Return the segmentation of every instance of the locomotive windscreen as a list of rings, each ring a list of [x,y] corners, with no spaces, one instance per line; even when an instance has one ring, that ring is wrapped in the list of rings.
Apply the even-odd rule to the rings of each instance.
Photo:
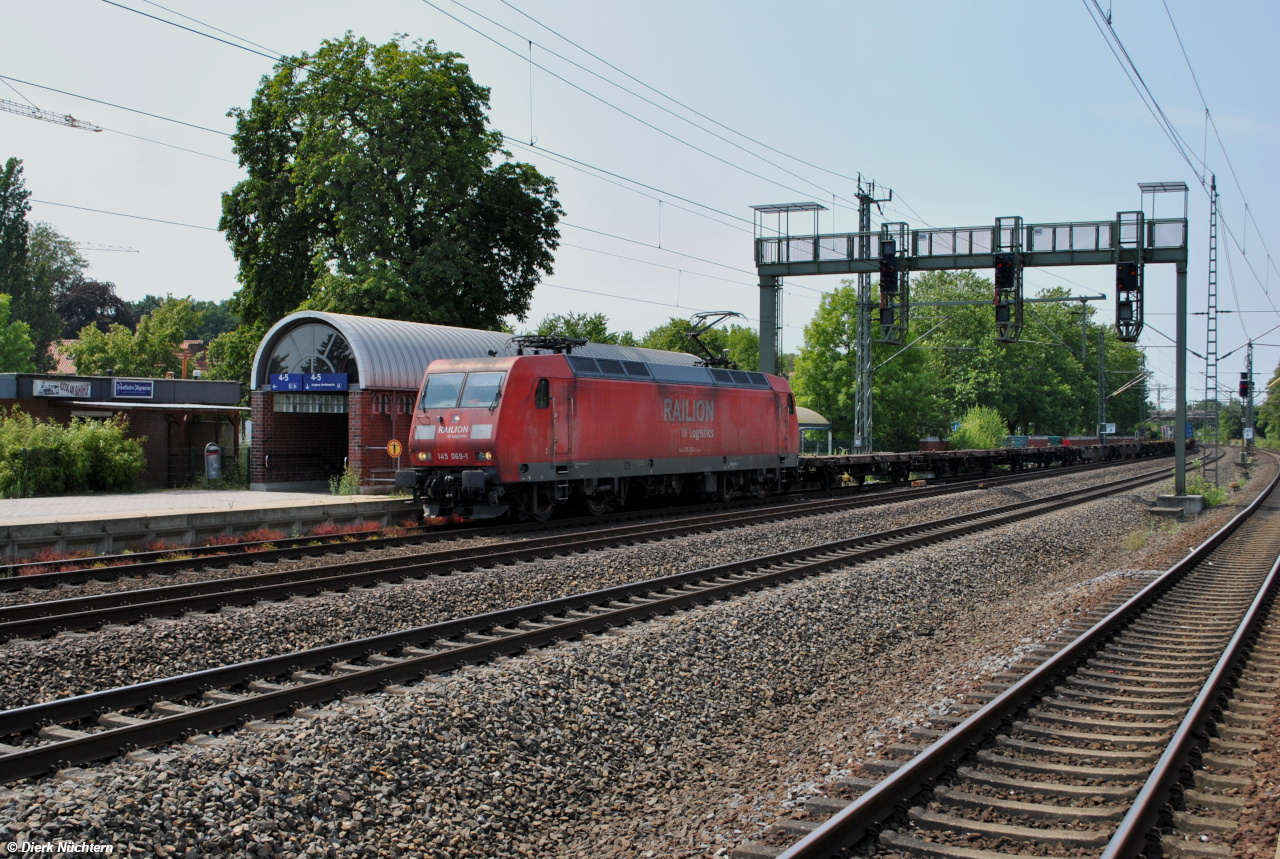
[[[429,374],[422,393],[420,406],[421,410],[436,409],[456,409],[465,374],[461,373],[442,373],[440,374]]]
[[[461,403],[461,407],[490,407],[495,404],[505,375],[503,372],[474,372],[469,374],[463,394]]]

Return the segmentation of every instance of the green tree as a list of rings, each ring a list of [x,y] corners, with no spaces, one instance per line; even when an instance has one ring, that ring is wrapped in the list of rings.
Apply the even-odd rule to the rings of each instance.
[[[69,350],[81,374],[100,375],[110,372],[120,376],[163,377],[167,372],[180,373],[181,367],[178,349],[188,330],[199,324],[199,315],[192,307],[192,299],[168,297],[156,310],[140,319],[134,332],[122,324],[113,324],[105,334],[94,324],[86,325],[81,331],[77,342]]]
[[[30,229],[26,216],[30,208],[29,200],[30,194],[25,187],[21,160],[10,157],[0,172],[0,291],[12,295],[21,291],[24,282]]]
[[[7,294],[0,293],[0,372],[33,372],[36,368],[32,359],[34,348],[29,335],[29,329],[26,323],[19,320],[10,321],[10,307],[11,297]]]
[[[584,338],[592,342],[631,346],[639,345],[630,331],[618,333],[609,331],[609,319],[603,314],[571,313],[564,314],[552,314],[545,317],[539,324],[534,333],[541,335],[557,335],[574,338]]]
[[[511,161],[498,132],[487,129],[488,89],[475,83],[459,54],[438,51],[433,42],[405,44],[405,36],[379,46],[350,34],[323,43],[318,52],[284,60],[261,83],[248,109],[235,109],[234,147],[249,176],[224,196],[221,226],[239,263],[240,288],[233,309],[246,323],[270,323],[301,306],[415,321],[498,329],[507,315],[524,318],[536,283],[552,270],[561,212],[554,182],[529,165]]]
[[[258,347],[268,327],[261,325],[244,325],[226,332],[209,341],[205,355],[209,365],[209,371],[206,378],[239,381],[248,388],[253,361]]]
[[[952,434],[950,441],[950,448],[960,450],[972,450],[996,448],[1004,445],[1004,438],[1008,433],[1008,429],[1000,412],[992,408],[977,406],[968,410],[959,420],[959,429]]]
[[[1279,362],[1270,379],[1266,385],[1258,385],[1255,394],[1255,424],[1268,440],[1280,439],[1280,364]]]
[[[805,343],[795,361],[795,369],[791,382],[801,404],[815,409],[832,422],[838,436],[853,438],[857,327],[856,312],[857,288],[850,281],[823,297],[812,321],[805,329]],[[916,450],[921,437],[938,434],[948,421],[947,405],[937,392],[941,385],[927,355],[921,350],[905,350],[885,344],[874,344],[872,352],[873,372],[873,436],[875,450]]]
[[[48,351],[49,344],[64,335],[64,322],[57,309],[59,299],[70,289],[84,281],[88,263],[77,250],[72,240],[47,223],[36,222],[30,232],[28,254],[25,268],[26,276],[21,293],[15,296],[13,315],[30,324],[36,364],[40,370],[52,370],[53,360]]]
[[[755,371],[759,369],[759,336],[755,329],[737,325],[715,328],[701,335],[701,339],[716,356],[725,355],[741,369]],[[672,316],[667,322],[645,333],[638,344],[644,347],[668,351],[685,352],[704,357],[701,352],[688,336],[693,327],[689,320]]]

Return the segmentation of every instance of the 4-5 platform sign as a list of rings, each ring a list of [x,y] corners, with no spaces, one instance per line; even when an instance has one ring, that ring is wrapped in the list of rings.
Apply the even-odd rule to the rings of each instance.
[[[277,392],[294,392],[298,391],[319,392],[343,392],[348,390],[348,377],[346,373],[287,373],[287,374],[270,374],[271,390]]]

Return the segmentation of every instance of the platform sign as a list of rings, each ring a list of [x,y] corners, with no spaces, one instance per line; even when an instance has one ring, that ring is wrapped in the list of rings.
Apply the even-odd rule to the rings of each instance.
[[[1100,434],[1114,435],[1116,432],[1116,423],[1099,423],[1098,428]]]
[[[303,391],[348,391],[348,377],[346,373],[312,373],[303,375]]]
[[[1185,438],[1194,438],[1194,430],[1192,422],[1188,421],[1185,428]]]
[[[394,439],[388,441],[386,449],[389,456],[393,458],[400,456],[402,451],[401,441]]]
[[[304,374],[271,374],[270,378],[271,388],[272,392],[286,392],[299,391],[303,390],[303,384]]]
[[[154,380],[122,379],[113,379],[113,397],[119,399],[152,399],[154,395]]]

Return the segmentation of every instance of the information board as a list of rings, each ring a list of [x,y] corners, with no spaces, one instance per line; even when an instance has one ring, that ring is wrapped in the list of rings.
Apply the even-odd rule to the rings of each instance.
[[[154,380],[126,379],[113,379],[113,397],[119,399],[152,399],[154,395]]]

